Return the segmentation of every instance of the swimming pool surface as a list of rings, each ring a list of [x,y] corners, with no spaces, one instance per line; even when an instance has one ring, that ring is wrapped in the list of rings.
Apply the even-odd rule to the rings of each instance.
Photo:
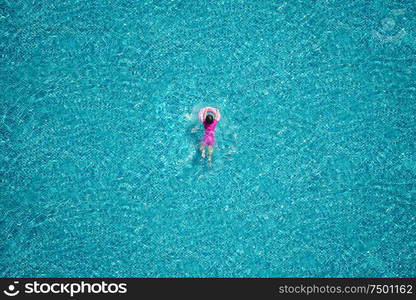
[[[1,100],[0,123],[1,178],[0,189],[0,277],[237,277],[416,277],[416,1],[341,1],[207,1],[117,1],[23,1],[1,0],[0,5],[0,80]],[[219,107],[223,116],[217,127],[217,144],[211,169],[200,157],[197,148],[204,131],[197,120],[197,111],[205,105]]]

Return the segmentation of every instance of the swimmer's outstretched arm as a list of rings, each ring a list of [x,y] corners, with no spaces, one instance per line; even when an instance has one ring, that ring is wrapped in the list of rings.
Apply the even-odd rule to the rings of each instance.
[[[206,117],[207,114],[210,109],[215,111],[216,109],[208,106],[204,108],[204,113],[203,118],[205,121]]]
[[[205,108],[203,119],[205,120],[206,118],[206,116],[209,110],[212,110],[216,112],[215,115],[215,119],[218,120],[220,119],[220,113],[219,109],[218,109],[211,107],[208,106],[206,107]]]
[[[219,109],[216,109],[216,114],[215,119],[218,120],[219,120],[221,116],[220,113]]]

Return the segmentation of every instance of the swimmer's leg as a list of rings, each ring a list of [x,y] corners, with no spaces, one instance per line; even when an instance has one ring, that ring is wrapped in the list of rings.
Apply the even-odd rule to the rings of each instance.
[[[201,156],[203,158],[205,158],[206,154],[205,153],[205,146],[202,142],[200,146]]]
[[[208,161],[211,166],[212,159],[212,155],[214,150],[214,147],[212,146],[208,146]]]

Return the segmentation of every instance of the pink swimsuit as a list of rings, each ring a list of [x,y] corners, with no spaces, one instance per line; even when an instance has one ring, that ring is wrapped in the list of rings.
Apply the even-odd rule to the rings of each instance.
[[[205,128],[205,131],[202,143],[203,146],[213,146],[215,142],[215,128],[218,122],[217,120],[214,120],[213,123],[209,124],[208,125],[205,121],[203,124]]]
[[[204,136],[202,141],[202,145],[205,146],[213,146],[215,142],[215,129],[218,122],[217,118],[216,120],[215,118],[211,124],[207,124],[204,119],[203,123],[205,130]],[[209,108],[207,112],[210,112],[216,115],[216,111]]]

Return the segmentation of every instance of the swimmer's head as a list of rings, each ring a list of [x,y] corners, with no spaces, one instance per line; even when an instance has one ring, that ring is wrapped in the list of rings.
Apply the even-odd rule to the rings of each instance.
[[[214,119],[212,115],[210,114],[209,113],[206,117],[205,121],[208,125],[209,124],[213,123]]]

